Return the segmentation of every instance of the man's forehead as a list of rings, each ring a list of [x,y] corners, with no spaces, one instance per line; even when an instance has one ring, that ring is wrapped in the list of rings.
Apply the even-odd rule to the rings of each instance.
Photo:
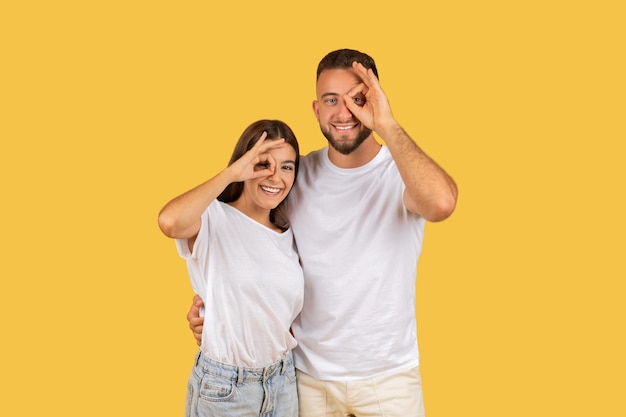
[[[318,93],[324,94],[333,93],[342,95],[361,82],[361,80],[355,71],[356,70],[351,69],[334,69],[324,70],[320,75],[317,81],[316,86]]]

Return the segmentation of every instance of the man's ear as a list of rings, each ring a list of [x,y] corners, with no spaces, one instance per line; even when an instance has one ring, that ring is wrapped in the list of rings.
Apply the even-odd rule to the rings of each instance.
[[[318,103],[317,99],[312,102],[312,107],[315,115],[318,121],[319,121]]]

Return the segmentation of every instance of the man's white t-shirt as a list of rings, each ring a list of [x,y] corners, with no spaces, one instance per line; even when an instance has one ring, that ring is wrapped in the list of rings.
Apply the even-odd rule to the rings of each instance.
[[[417,266],[423,240],[425,220],[407,211],[403,203],[404,184],[388,149],[383,146],[375,158],[364,166],[352,169],[339,169],[328,160],[328,147],[301,158],[298,179],[287,200],[282,215],[286,216],[293,231],[304,272],[305,285],[303,310],[291,326],[299,346],[294,351],[296,368],[319,379],[334,380],[364,379],[391,373],[418,366],[419,360],[415,314],[415,285]]]
[[[201,217],[202,224],[193,248],[193,253],[189,251],[187,239],[177,239],[176,244],[179,254],[186,260],[193,290],[202,297],[205,307],[205,317],[201,349],[206,356],[219,362],[248,367],[262,367],[275,362],[286,352],[296,347],[296,341],[290,333],[290,325],[300,311],[303,303],[303,276],[291,229],[279,233],[264,226],[227,204],[214,200]]]

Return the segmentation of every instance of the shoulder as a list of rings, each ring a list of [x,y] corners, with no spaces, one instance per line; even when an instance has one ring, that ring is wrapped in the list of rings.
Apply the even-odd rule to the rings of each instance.
[[[307,177],[311,175],[316,175],[321,169],[324,165],[324,161],[326,157],[325,148],[313,151],[305,155],[301,156],[300,160],[299,169],[299,177]]]
[[[312,151],[305,155],[301,156],[300,161],[301,165],[309,166],[317,164],[319,164],[322,160],[325,154],[325,149],[327,148],[323,148],[313,151]]]

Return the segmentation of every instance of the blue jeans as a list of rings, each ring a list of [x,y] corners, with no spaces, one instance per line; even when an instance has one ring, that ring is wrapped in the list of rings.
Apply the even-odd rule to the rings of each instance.
[[[295,370],[291,352],[287,352],[284,358],[273,364],[264,368],[247,368],[221,363],[208,358],[199,350],[196,355],[193,369],[189,378],[185,417],[298,417],[298,403]]]

